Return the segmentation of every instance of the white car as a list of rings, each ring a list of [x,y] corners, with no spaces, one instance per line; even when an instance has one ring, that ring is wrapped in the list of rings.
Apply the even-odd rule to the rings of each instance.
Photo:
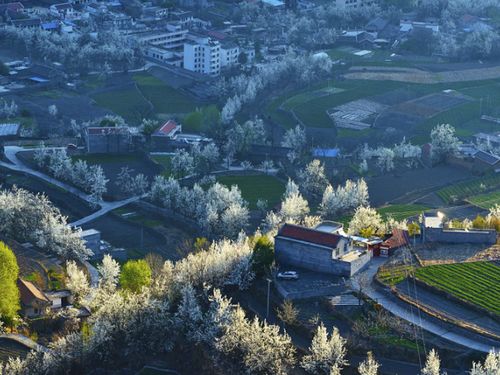
[[[295,271],[284,271],[286,272],[281,272],[277,274],[278,279],[289,280],[298,280],[299,278],[299,276],[297,272]]]

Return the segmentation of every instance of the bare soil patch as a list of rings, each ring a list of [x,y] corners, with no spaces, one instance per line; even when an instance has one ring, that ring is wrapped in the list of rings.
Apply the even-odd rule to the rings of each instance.
[[[415,250],[420,263],[424,266],[439,264],[447,264],[452,263],[493,260],[500,260],[500,245],[496,245],[490,246],[478,244],[452,244],[430,243],[428,244],[418,245]]]

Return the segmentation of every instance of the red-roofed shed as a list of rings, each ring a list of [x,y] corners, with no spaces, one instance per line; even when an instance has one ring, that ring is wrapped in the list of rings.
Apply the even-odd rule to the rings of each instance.
[[[380,251],[380,256],[387,257],[393,255],[394,251],[402,247],[407,246],[410,242],[409,236],[407,231],[399,229],[393,229],[391,238],[390,237],[381,244]]]

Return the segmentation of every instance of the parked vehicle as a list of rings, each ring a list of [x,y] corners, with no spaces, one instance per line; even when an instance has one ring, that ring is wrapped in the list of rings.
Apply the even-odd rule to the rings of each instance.
[[[299,276],[297,272],[295,271],[284,271],[286,272],[282,272],[278,273],[277,277],[278,279],[287,280],[298,280],[299,278]]]

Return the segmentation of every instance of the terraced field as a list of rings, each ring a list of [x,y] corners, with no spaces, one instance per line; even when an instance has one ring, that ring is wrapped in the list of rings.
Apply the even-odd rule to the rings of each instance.
[[[480,307],[496,314],[500,314],[500,267],[491,262],[472,262],[468,263],[460,263],[441,265],[435,265],[419,268],[415,272],[416,279],[445,292],[467,303]]]
[[[479,193],[495,190],[500,188],[500,175],[495,175],[491,176],[487,176],[473,180],[455,184],[451,186],[442,189],[437,192],[438,195],[445,203],[450,204],[467,198],[476,196]]]
[[[0,363],[6,361],[10,358],[18,358],[16,357],[24,358],[30,350],[18,342],[5,338],[0,338]]]
[[[488,194],[482,194],[471,197],[466,200],[477,206],[485,209],[489,209],[495,205],[500,203],[500,192],[496,191]]]

